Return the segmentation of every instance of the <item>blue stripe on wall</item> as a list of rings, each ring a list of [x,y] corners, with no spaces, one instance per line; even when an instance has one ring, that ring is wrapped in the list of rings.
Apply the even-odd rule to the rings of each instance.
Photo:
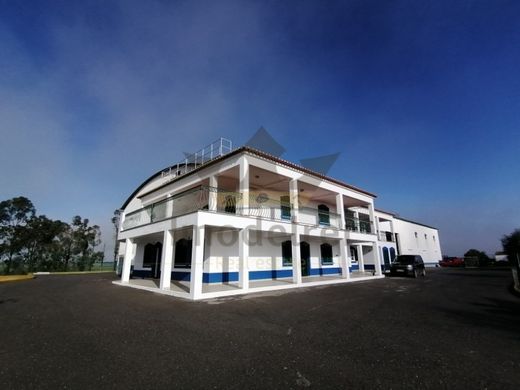
[[[290,269],[286,270],[277,270],[255,271],[250,271],[249,274],[249,279],[251,280],[268,279],[274,279],[288,277],[292,277],[292,271],[293,270]]]
[[[310,276],[325,275],[337,274],[341,274],[341,268],[335,267],[331,268],[317,268],[319,269],[313,268],[309,269],[309,274]]]
[[[239,273],[237,272],[224,272],[222,273],[204,273],[203,276],[203,282],[206,283],[216,283],[231,282],[235,282],[239,280]]]

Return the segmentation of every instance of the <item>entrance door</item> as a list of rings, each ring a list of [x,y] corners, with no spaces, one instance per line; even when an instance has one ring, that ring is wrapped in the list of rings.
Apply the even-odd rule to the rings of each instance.
[[[309,274],[310,262],[310,247],[308,243],[304,241],[300,243],[301,268],[302,276],[308,276]]]
[[[143,267],[151,267],[151,278],[159,278],[160,276],[161,261],[162,251],[162,243],[159,242],[155,244],[147,244],[145,247],[143,261]]]

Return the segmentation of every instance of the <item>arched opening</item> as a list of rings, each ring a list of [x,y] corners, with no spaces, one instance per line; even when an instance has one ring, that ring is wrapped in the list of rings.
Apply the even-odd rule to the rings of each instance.
[[[329,265],[333,264],[333,260],[332,247],[333,246],[328,243],[324,243],[320,245],[321,263],[323,265]]]
[[[310,273],[310,246],[307,242],[303,241],[300,244],[301,269],[301,272],[302,276],[308,276]]]
[[[318,208],[318,212],[319,224],[322,225],[330,225],[330,220],[329,207],[323,204],[319,204],[317,208]]]
[[[150,243],[145,245],[143,257],[143,267],[151,267],[151,277],[156,278],[160,277],[160,271],[162,251],[162,243],[158,242],[154,244]]]
[[[383,255],[384,263],[385,267],[388,267],[390,264],[390,258],[389,251],[388,247],[383,247],[382,252],[383,250]]]
[[[390,250],[390,260],[393,262],[395,260],[396,256],[396,252],[395,248],[391,247]]]
[[[292,264],[292,242],[289,240],[282,242],[282,262],[283,266],[291,266]]]
[[[174,268],[191,268],[192,248],[192,239],[188,239],[182,238],[177,241],[175,245]]]

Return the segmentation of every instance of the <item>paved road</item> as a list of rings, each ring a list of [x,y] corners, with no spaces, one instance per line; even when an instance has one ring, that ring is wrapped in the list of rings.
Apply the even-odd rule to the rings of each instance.
[[[387,278],[383,280],[357,283],[194,303],[152,293],[111,285],[112,275],[64,276],[43,276],[31,281],[0,285],[0,389],[72,389],[133,388],[137,389],[208,388],[371,388],[398,389],[407,388],[520,389],[520,299],[509,294],[510,273],[506,271],[477,271],[443,269],[431,272],[426,279]]]

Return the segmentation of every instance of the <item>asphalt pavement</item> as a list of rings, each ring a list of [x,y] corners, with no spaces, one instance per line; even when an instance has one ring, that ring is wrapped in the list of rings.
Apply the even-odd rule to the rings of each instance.
[[[396,277],[372,281],[267,293],[199,302],[194,302],[113,285],[114,276],[110,274],[40,276],[34,280],[0,284],[0,389],[173,389],[180,388],[257,389],[339,388],[348,389],[372,388],[391,389],[520,389],[520,299],[508,291],[511,281],[511,271],[489,270],[435,269],[424,278],[412,279]]]

